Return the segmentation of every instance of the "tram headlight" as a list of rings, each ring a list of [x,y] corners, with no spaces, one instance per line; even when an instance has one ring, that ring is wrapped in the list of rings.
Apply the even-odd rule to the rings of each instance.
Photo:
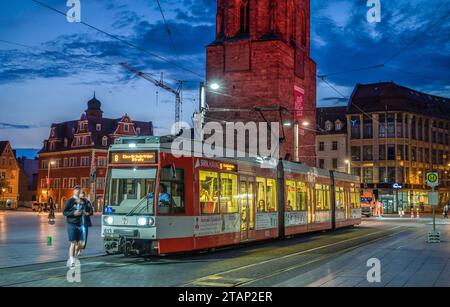
[[[111,225],[113,224],[114,220],[112,216],[108,216],[110,217],[106,217],[104,221],[105,221],[106,224]]]
[[[139,220],[137,221],[139,226],[147,226],[148,222],[147,218],[142,217],[137,219]]]

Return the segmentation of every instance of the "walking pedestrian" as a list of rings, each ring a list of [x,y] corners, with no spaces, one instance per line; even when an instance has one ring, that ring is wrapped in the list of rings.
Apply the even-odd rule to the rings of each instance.
[[[55,205],[52,198],[50,198],[49,201],[49,214],[48,216],[49,224],[54,225],[55,223]]]
[[[447,203],[444,207],[443,213],[444,215],[444,219],[448,219],[448,215],[450,208],[450,203]]]
[[[86,198],[86,194],[83,191],[80,195],[80,202],[82,206],[84,213],[82,217],[82,223],[81,228],[82,234],[80,242],[80,246],[78,250],[78,256],[81,256],[82,252],[82,251],[86,249],[88,237],[89,227],[93,226],[92,225],[92,222],[90,217],[94,215],[94,210],[92,205],[88,198]]]
[[[65,204],[63,213],[67,220],[67,228],[68,238],[70,243],[69,252],[68,267],[75,267],[82,234],[81,228],[83,211],[80,203],[80,199],[81,187],[76,185],[73,189],[73,196]]]

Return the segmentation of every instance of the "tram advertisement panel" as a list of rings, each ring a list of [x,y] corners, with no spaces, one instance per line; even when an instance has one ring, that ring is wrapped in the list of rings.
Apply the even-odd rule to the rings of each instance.
[[[317,223],[321,223],[330,222],[331,220],[331,211],[319,211],[321,212],[316,212],[315,217],[316,224]]]
[[[227,214],[225,215],[221,215],[201,216],[195,217],[194,234],[196,236],[205,236],[239,232],[240,230],[240,214]]]
[[[308,213],[306,212],[287,212],[289,213],[285,213],[285,225],[288,226],[306,225],[308,222]]]
[[[346,220],[345,211],[341,210],[336,210],[336,219],[340,221],[342,220]]]
[[[351,219],[360,219],[362,214],[362,212],[360,208],[358,209],[352,209],[351,212]]]
[[[256,216],[256,228],[257,230],[270,229],[278,227],[278,213],[257,213]]]

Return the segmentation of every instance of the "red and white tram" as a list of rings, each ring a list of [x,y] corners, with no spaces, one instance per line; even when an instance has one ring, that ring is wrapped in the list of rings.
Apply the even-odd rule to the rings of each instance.
[[[361,223],[360,193],[359,178],[345,174],[321,170],[290,162],[280,162],[276,168],[262,168],[258,160],[240,159],[212,159],[193,157],[178,158],[171,154],[171,139],[163,137],[120,138],[110,149],[104,213],[102,220],[102,232],[106,253],[149,254],[160,255],[213,248],[295,235],[303,233],[353,226]]]

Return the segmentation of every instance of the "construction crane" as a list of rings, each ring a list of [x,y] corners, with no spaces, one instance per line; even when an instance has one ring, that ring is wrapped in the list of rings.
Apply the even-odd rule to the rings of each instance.
[[[181,120],[182,97],[183,81],[178,81],[178,88],[174,89],[168,85],[163,81],[162,75],[160,80],[156,79],[149,74],[142,72],[126,63],[120,63],[121,66],[138,76],[169,92],[175,95],[176,100],[175,103],[175,119],[176,129],[175,133],[177,134],[180,130],[179,124]]]

